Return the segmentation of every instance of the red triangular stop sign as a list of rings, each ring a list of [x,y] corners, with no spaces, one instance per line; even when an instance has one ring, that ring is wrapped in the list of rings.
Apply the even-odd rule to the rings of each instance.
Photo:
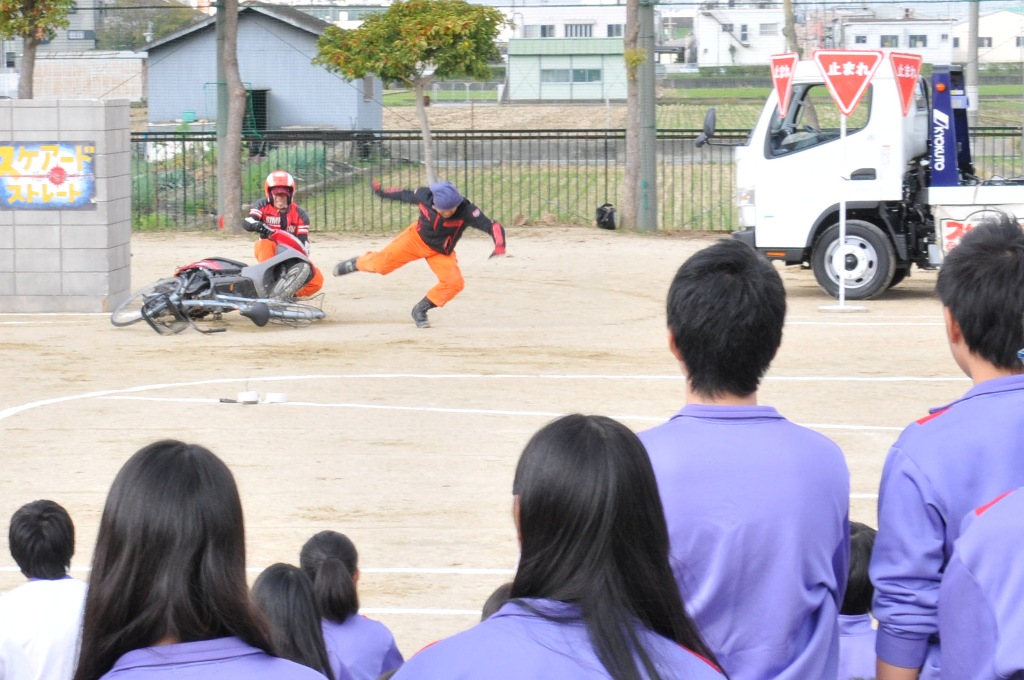
[[[849,116],[854,111],[867,88],[871,78],[880,64],[884,56],[882,52],[877,50],[815,50],[813,56],[821,72],[827,87],[840,110],[844,115]]]
[[[793,52],[772,55],[770,59],[772,80],[778,97],[778,107],[780,117],[785,118],[788,111],[792,90],[792,84],[796,66],[799,58],[798,54]]]
[[[918,82],[923,58],[921,54],[916,54],[892,52],[890,58],[896,83],[899,93],[904,116],[908,115],[910,106],[914,96],[914,92]]]

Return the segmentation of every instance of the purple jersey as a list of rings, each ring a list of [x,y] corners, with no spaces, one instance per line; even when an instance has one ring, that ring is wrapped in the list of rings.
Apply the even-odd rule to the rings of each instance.
[[[872,625],[872,618],[870,614],[860,615],[839,615],[839,668],[837,680],[874,680],[876,674],[875,631]]]
[[[938,678],[939,657],[937,604],[940,580],[960,532],[960,523],[967,513],[1002,493],[1024,485],[1024,383],[1024,375],[991,379],[975,386],[959,400],[908,426],[889,452],[882,474],[878,505],[878,530],[869,571],[876,591],[872,612],[879,623],[876,644],[876,655],[888,664],[908,668],[922,667],[921,678]]]
[[[1013,677],[1024,672],[1024,576],[1020,560],[1024,559],[1024,492],[1018,490],[971,514],[966,518],[940,586],[938,622],[941,645],[940,653],[942,676],[959,680],[994,680]]]
[[[556,678],[560,680],[597,680],[611,677],[598,659],[585,626],[575,606],[550,600],[523,599],[510,601],[486,620],[463,632],[424,648],[405,663],[395,676],[395,680],[524,680],[534,678]],[[670,640],[645,629],[638,628],[639,636],[663,680],[722,680],[723,676],[710,662]],[[544,615],[561,619],[553,622]]]
[[[715,406],[689,404],[667,423],[639,433],[652,461],[669,529],[672,565],[684,602],[725,671],[735,680],[804,680],[836,677],[838,658],[838,617],[848,575],[849,536],[848,532],[849,474],[841,449],[827,437],[787,421],[774,408],[763,406]]]
[[[110,671],[101,677],[105,680],[151,680],[162,676],[175,680],[323,680],[324,676],[311,668],[272,656],[234,637],[174,644],[136,649],[121,656]]]
[[[324,618],[322,625],[325,642],[336,677],[340,674],[337,670],[338,661],[344,663],[354,680],[377,680],[381,674],[398,667],[403,663],[403,658],[396,645],[393,635],[384,624],[361,615],[356,614],[348,617],[342,624]]]

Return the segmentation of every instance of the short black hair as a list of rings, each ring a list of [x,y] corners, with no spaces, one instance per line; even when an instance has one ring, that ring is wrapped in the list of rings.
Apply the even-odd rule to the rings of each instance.
[[[9,545],[11,553],[21,572],[28,578],[53,580],[65,577],[75,550],[75,534],[73,522],[64,507],[51,500],[37,500],[20,507],[11,518],[9,529]]]
[[[711,397],[727,395],[747,396],[754,393],[780,346],[786,310],[785,290],[780,275],[770,262],[745,243],[732,239],[725,239],[697,252],[679,268],[669,290],[667,304],[667,320],[672,339],[682,358],[691,390]]]
[[[1002,212],[990,211],[945,258],[938,275],[936,290],[942,302],[959,325],[968,350],[1000,369],[1017,370],[1022,365],[1016,354],[1024,345],[1024,234],[1015,217]]]
[[[876,534],[875,529],[863,523],[850,521],[850,545],[849,576],[845,595],[840,614],[849,615],[862,615],[870,612],[874,589],[869,577],[869,566]]]

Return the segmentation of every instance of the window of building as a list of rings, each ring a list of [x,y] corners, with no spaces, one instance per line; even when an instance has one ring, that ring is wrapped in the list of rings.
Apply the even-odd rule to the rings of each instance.
[[[733,24],[729,23],[723,23],[722,26],[722,31],[725,32],[729,32],[729,33],[733,32]]]
[[[624,24],[607,24],[607,37],[623,37],[624,33]]]
[[[854,40],[855,44],[867,44],[867,36],[865,35],[855,35]]]
[[[571,74],[569,69],[541,69],[541,83],[569,83]]]
[[[85,40],[85,32],[81,30],[68,30],[67,33],[67,40]]]
[[[909,35],[909,47],[914,48],[927,48],[927,35]]]
[[[528,38],[551,38],[555,37],[555,25],[527,25],[523,27],[523,37]]]
[[[946,34],[941,34],[940,37],[940,42],[944,42],[948,41],[950,35]]]
[[[1024,36],[1016,36],[1016,47],[1024,47]]]
[[[899,48],[899,35],[881,35],[880,46],[883,48]]]
[[[959,48],[960,44],[960,41],[959,37],[954,37],[953,40],[953,48]]]
[[[16,62],[15,52],[11,51],[5,52],[4,64],[5,62],[5,68],[15,68]]]
[[[371,75],[366,75],[363,79],[363,101],[372,101],[374,93],[374,77]]]
[[[602,76],[602,69],[541,69],[541,83],[588,83],[601,82]]]
[[[748,42],[749,38],[748,25],[744,24],[740,24],[740,42]]]
[[[588,38],[592,37],[592,24],[565,24],[565,37],[570,38]]]
[[[992,37],[978,37],[978,48],[991,48],[993,45],[993,41]]]
[[[759,35],[764,36],[773,36],[778,35],[779,31],[779,23],[763,23],[759,25]]]
[[[572,82],[576,83],[595,82],[601,82],[601,69],[572,69]]]

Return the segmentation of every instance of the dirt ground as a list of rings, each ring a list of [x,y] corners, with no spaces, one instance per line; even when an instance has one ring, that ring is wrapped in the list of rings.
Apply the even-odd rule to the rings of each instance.
[[[79,531],[74,573],[85,577],[106,492],[121,463],[138,448],[159,438],[174,437],[206,445],[229,463],[243,495],[251,574],[276,561],[296,562],[302,542],[320,529],[336,529],[351,536],[361,551],[363,611],[391,626],[404,653],[474,624],[485,599],[515,568],[517,549],[511,517],[511,478],[518,455],[530,434],[557,415],[574,411],[611,415],[638,431],[665,420],[683,404],[683,381],[666,345],[663,299],[674,271],[686,257],[715,237],[612,232],[589,228],[510,228],[508,258],[488,260],[491,244],[483,235],[468,234],[458,250],[468,287],[448,307],[431,311],[432,329],[416,329],[408,313],[434,280],[422,261],[384,277],[360,273],[326,281],[323,303],[328,318],[309,328],[255,327],[243,318],[228,318],[228,332],[161,337],[144,325],[115,329],[105,315],[0,315],[0,439],[6,464],[0,487],[0,520],[4,525],[17,506],[38,498],[52,498],[69,508]],[[885,452],[905,424],[966,391],[968,384],[948,355],[932,274],[915,271],[908,281],[855,314],[820,310],[834,302],[819,291],[809,270],[784,269],[790,309],[783,345],[761,392],[761,402],[777,406],[784,415],[833,437],[843,448],[852,471],[852,518],[875,524],[875,495]],[[178,265],[215,254],[251,261],[251,240],[244,234],[148,234],[132,238],[133,289],[169,274]],[[327,271],[337,261],[379,246],[386,236],[314,236],[313,258]],[[242,391],[286,393],[288,403],[247,405],[220,403]],[[0,545],[0,591],[22,583],[5,544]]]

